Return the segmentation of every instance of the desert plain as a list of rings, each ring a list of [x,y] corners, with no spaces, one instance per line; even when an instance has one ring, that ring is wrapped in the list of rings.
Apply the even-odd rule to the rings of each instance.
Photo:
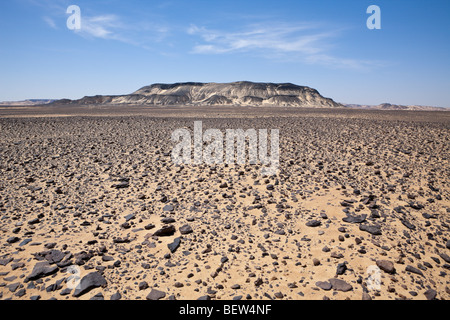
[[[114,300],[165,299],[261,300],[272,299],[307,300],[339,300],[450,299],[450,113],[437,111],[383,111],[379,110],[225,107],[60,106],[0,107],[0,299]],[[203,121],[203,129],[280,129],[280,165],[276,176],[262,176],[259,164],[229,165],[177,165],[173,163],[171,133],[178,128],[193,129],[194,121]]]

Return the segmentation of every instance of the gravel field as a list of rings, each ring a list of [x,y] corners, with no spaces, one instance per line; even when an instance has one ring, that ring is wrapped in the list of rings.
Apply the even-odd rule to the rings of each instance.
[[[331,109],[200,107],[90,107],[43,106],[39,107],[0,107],[0,299],[106,299],[178,299],[256,300],[267,299],[353,299],[450,299],[450,112],[374,111]],[[193,133],[194,121],[203,121],[203,129],[279,129],[280,165],[277,175],[268,177],[260,174],[261,164],[227,165],[174,165],[171,156],[172,147],[171,134],[175,129],[186,128]]]

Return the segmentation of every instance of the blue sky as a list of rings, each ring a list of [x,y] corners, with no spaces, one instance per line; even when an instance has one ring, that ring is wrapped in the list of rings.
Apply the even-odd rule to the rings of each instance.
[[[323,95],[344,103],[377,104],[385,102],[450,107],[450,1],[380,0],[280,0],[276,1],[156,0],[103,1],[85,0],[5,0],[0,2],[0,101],[34,98],[80,98],[86,95],[105,94],[126,94],[152,83],[168,83],[189,81],[208,82],[228,82],[244,80],[262,82],[290,82],[315,88]],[[368,5],[377,4],[381,10],[381,30],[369,30],[366,25]],[[66,22],[70,15],[65,12],[71,4],[81,8],[81,30],[68,30]]]

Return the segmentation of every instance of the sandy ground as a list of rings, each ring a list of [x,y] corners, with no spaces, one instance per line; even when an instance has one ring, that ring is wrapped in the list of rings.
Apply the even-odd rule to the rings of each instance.
[[[0,115],[0,299],[89,299],[93,298],[150,299],[271,299],[450,299],[450,244],[449,142],[450,116],[445,112],[364,111],[359,110],[234,108],[156,108],[133,106],[125,111],[117,107],[46,107],[38,108],[1,107]],[[178,128],[191,128],[201,119],[204,129],[280,129],[280,167],[277,175],[269,177],[260,175],[260,165],[173,165],[171,133]],[[68,266],[80,267],[81,293],[68,287]],[[155,235],[163,226],[174,226],[167,236]],[[177,239],[181,242],[173,253],[167,247]],[[371,281],[378,278],[378,287]],[[369,275],[374,268],[378,273]]]

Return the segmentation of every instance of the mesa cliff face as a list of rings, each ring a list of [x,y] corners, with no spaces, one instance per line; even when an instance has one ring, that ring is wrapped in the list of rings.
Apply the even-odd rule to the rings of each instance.
[[[289,83],[278,84],[272,83],[239,82],[227,83],[202,83],[188,82],[186,83],[164,84],[155,84],[144,87],[129,95],[113,96],[101,96],[85,97],[79,100],[64,101],[65,103],[78,104],[129,104],[166,105],[229,105],[252,106],[271,106],[294,107],[329,108],[343,107],[343,105],[337,103],[331,99],[323,97],[317,90],[304,86],[300,86]]]

